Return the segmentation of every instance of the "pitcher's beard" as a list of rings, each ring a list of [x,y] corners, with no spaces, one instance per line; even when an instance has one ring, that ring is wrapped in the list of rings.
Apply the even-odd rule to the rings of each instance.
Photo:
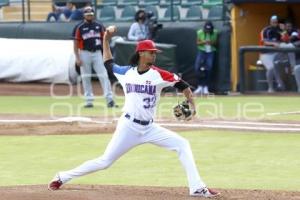
[[[153,64],[153,62],[150,62],[146,63],[146,66],[152,66]]]

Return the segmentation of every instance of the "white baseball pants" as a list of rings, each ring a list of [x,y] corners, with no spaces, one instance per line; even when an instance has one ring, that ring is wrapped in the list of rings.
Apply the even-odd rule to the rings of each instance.
[[[94,172],[108,168],[110,166],[120,157],[135,146],[146,143],[150,143],[164,148],[169,150],[176,151],[179,157],[181,163],[187,175],[189,186],[190,194],[200,188],[206,187],[206,186],[199,175],[193,156],[189,142],[184,138],[173,132],[154,123],[144,126],[131,121],[131,120],[126,118],[122,115],[118,123],[116,130],[103,155],[95,159],[87,161],[72,170],[57,173],[61,181],[65,183],[76,177],[82,176]]]
[[[264,66],[265,66],[266,70],[266,78],[268,83],[268,87],[269,89],[273,89],[273,82],[274,76],[278,85],[283,86],[283,82],[278,71],[275,69],[274,64],[274,59],[276,55],[276,53],[262,53],[264,54],[260,54],[260,59]]]

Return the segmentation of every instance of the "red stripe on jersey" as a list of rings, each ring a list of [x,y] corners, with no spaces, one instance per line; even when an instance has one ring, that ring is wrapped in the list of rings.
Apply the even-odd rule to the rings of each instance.
[[[80,32],[79,28],[76,29],[75,38],[78,42],[78,47],[79,49],[83,49],[83,40],[81,35]]]
[[[158,71],[161,76],[163,80],[171,82],[176,82],[180,80],[176,80],[173,73],[167,71],[159,68],[155,66],[151,66],[151,68],[157,71]]]

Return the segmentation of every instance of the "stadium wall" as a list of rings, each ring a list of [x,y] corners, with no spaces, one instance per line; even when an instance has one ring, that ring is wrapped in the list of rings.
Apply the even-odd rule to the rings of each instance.
[[[194,63],[197,51],[196,42],[196,31],[203,26],[203,22],[164,22],[162,31],[160,29],[155,42],[168,43],[177,45],[176,52],[176,72],[181,73],[184,79],[188,80],[191,85],[196,85],[197,78],[194,72]],[[44,39],[65,40],[72,39],[71,36],[72,30],[76,23],[53,23],[36,22],[32,23],[1,23],[0,26],[1,31],[0,33],[0,37],[5,38],[15,38],[38,39]],[[231,87],[230,72],[231,59],[230,44],[230,39],[231,29],[228,23],[221,21],[214,21],[214,25],[219,31],[218,53],[216,58],[214,74],[213,73],[214,80],[212,85],[213,91],[222,93],[230,91]],[[118,36],[126,37],[129,27],[131,23],[115,23],[118,28]],[[105,26],[111,25],[110,23],[106,23]]]

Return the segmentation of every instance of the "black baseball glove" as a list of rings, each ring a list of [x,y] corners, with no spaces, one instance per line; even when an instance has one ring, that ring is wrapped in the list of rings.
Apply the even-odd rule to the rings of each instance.
[[[191,110],[189,105],[188,101],[182,101],[184,102],[180,103],[173,108],[173,112],[175,117],[179,120],[188,121],[192,119],[193,113],[194,111]]]

